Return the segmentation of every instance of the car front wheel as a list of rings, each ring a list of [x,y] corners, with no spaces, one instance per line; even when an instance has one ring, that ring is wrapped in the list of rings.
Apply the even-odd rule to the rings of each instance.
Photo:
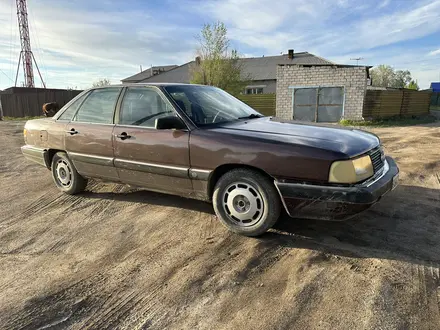
[[[87,184],[87,180],[79,174],[71,161],[65,152],[57,152],[53,157],[51,165],[52,175],[54,181],[59,190],[67,194],[75,194],[84,191]]]
[[[256,171],[245,169],[234,169],[224,174],[218,181],[215,186],[213,196],[213,204],[216,214],[223,224],[230,230],[236,233],[248,236],[257,236],[263,234],[273,226],[279,218],[281,210],[281,205],[279,196],[277,191],[270,179]]]

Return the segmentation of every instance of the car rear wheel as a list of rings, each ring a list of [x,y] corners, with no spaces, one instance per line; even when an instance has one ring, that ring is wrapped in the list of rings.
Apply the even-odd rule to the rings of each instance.
[[[75,194],[84,191],[87,184],[87,180],[79,174],[71,161],[68,157],[66,153],[62,152],[57,152],[53,157],[51,165],[53,179],[58,189],[68,194]]]
[[[245,169],[236,169],[228,172],[221,177],[216,184],[213,195],[213,204],[216,214],[223,224],[230,230],[236,233],[248,236],[257,236],[263,234],[275,224],[280,215],[281,207],[279,195],[270,179],[256,171]]]

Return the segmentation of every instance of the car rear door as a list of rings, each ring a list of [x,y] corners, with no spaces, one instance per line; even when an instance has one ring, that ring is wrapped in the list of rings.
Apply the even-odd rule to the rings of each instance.
[[[107,87],[96,89],[90,92],[82,103],[71,121],[66,125],[65,140],[65,148],[70,158],[73,162],[78,172],[84,176],[95,177],[117,181],[119,180],[118,174],[113,163],[114,158],[112,133],[114,128],[114,114],[118,98],[122,90],[122,87]]]
[[[141,186],[151,190],[181,195],[192,194],[192,185],[188,174],[190,165],[189,158],[189,130],[161,129],[155,129],[155,120],[162,116],[177,115],[174,108],[157,87],[143,86],[141,87],[128,87],[124,93],[120,107],[116,125],[113,134],[114,152],[115,158],[114,162],[121,181],[135,185]]]

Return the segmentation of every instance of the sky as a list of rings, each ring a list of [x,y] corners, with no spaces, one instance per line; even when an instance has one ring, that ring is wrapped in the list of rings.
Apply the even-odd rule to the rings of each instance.
[[[375,66],[381,64],[391,65],[395,69],[408,69],[422,88],[429,88],[430,81],[440,81],[440,0],[331,0],[125,0],[121,1],[99,0],[28,0],[28,8],[32,50],[47,86],[51,88],[88,88],[98,79],[109,78],[113,84],[140,71],[141,64],[144,70],[152,65],[182,64],[194,59],[198,43],[196,37],[205,23],[221,21],[226,24],[231,45],[243,56],[266,56],[284,54],[291,48],[297,52],[306,51],[341,64],[357,64],[351,59],[361,57],[359,64]],[[20,46],[15,0],[0,0],[0,90],[14,85]],[[41,87],[41,82],[34,67],[36,87]],[[18,85],[25,81],[21,69],[18,76]]]

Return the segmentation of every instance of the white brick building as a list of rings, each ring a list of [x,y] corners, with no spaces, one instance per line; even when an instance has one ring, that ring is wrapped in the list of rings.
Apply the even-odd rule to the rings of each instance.
[[[293,119],[313,121],[338,121],[341,119],[362,119],[362,113],[364,100],[366,91],[369,67],[361,66],[335,65],[307,66],[299,65],[277,65],[277,72],[276,103],[276,116],[283,119],[289,120]]]

